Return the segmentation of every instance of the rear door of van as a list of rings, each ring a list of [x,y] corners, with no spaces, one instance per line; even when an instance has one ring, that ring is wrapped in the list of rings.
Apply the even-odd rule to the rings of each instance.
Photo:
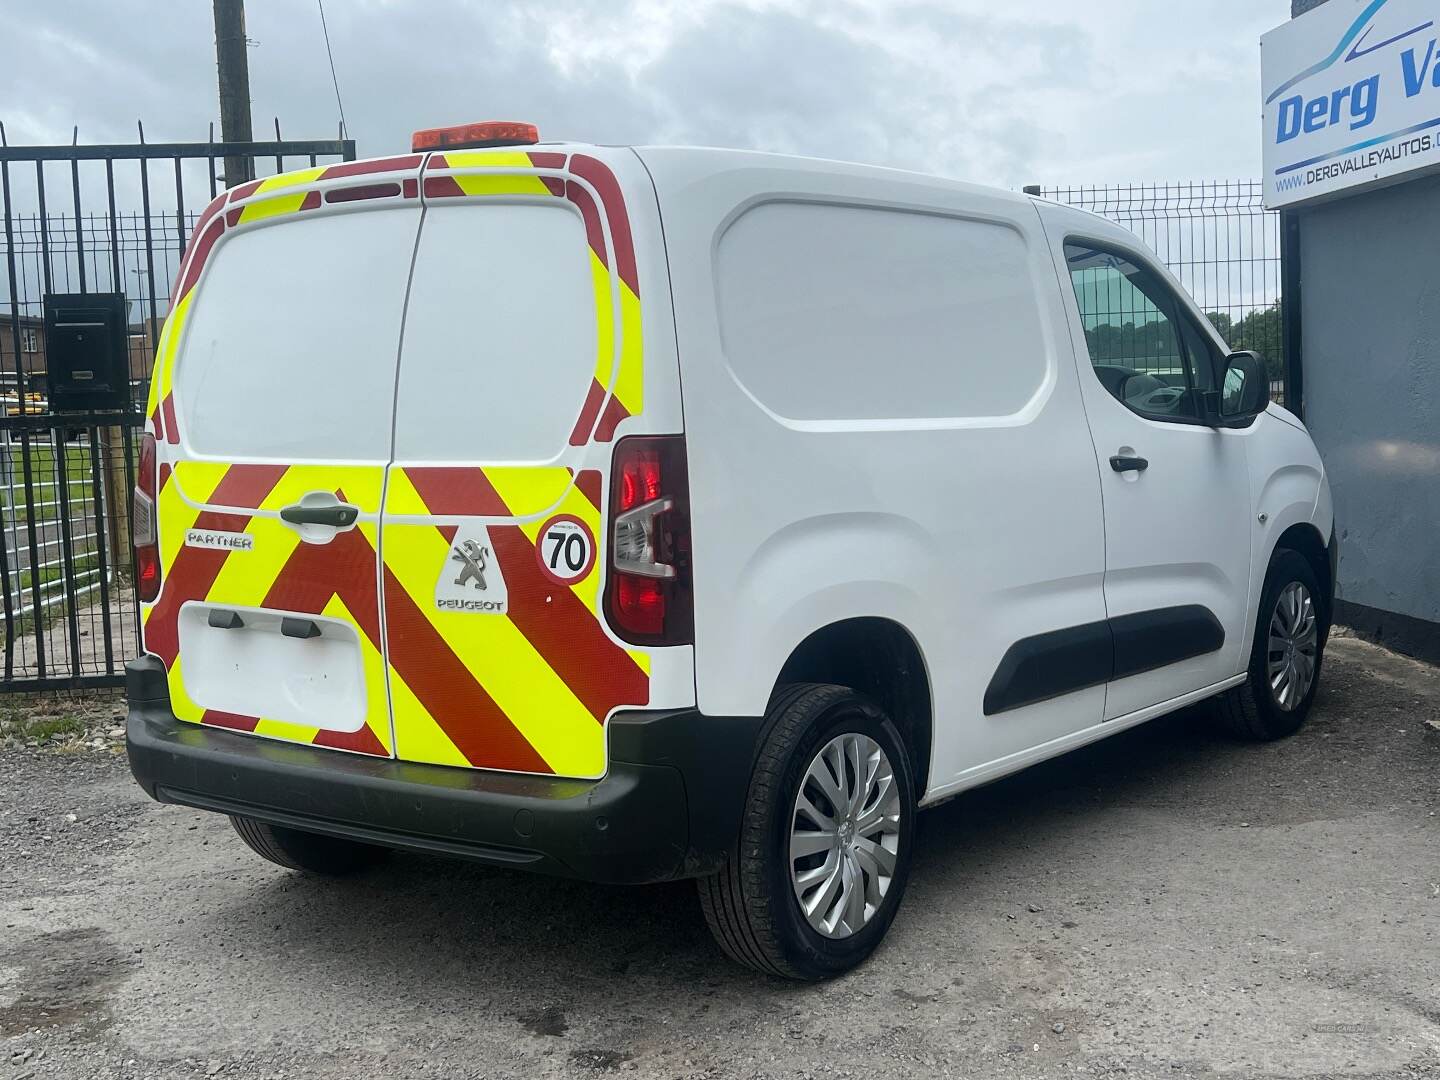
[[[385,474],[390,455],[393,393],[407,284],[422,214],[418,190],[420,154],[402,158],[317,168],[238,186],[212,204],[197,227],[184,263],[152,377],[149,424],[158,448],[159,597],[142,608],[146,649],[166,662],[173,711],[182,720],[370,755],[391,756],[393,747],[383,655],[377,552]]]
[[[397,757],[413,761],[571,777],[599,777],[606,770],[605,722],[619,708],[694,703],[690,648],[652,650],[625,643],[608,627],[601,604],[608,545],[606,511],[615,442],[627,434],[681,431],[677,369],[654,191],[632,152],[587,149],[461,150],[430,155],[421,183],[425,212],[415,256],[396,389],[394,445],[382,523],[383,595]]]
[[[605,618],[612,460],[624,437],[665,435],[673,446],[683,432],[667,273],[653,188],[632,151],[471,149],[317,169],[243,186],[208,210],[188,254],[152,385],[151,427],[159,439],[160,597],[144,606],[146,649],[165,660],[176,716],[275,738],[426,763],[582,778],[600,777],[607,767],[605,725],[618,709],[694,705],[693,648],[623,640]],[[683,486],[683,474],[651,479]]]

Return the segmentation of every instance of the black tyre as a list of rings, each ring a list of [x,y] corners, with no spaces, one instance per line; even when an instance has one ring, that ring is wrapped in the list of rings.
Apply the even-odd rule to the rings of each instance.
[[[230,820],[237,834],[252,850],[264,858],[285,868],[325,876],[345,876],[359,873],[376,865],[389,856],[389,849],[339,838],[268,824],[245,817],[231,816]]]
[[[1306,720],[1318,687],[1328,630],[1328,607],[1311,564],[1296,551],[1281,548],[1273,556],[1262,595],[1246,682],[1215,699],[1218,718],[1234,735],[1249,740],[1270,741],[1294,734]]]
[[[778,690],[767,712],[766,734],[751,778],[737,846],[720,872],[697,882],[704,915],[718,943],[732,959],[765,973],[812,981],[836,975],[858,965],[878,946],[894,918],[908,881],[915,825],[915,797],[910,758],[898,729],[877,705],[846,687],[797,683]]]

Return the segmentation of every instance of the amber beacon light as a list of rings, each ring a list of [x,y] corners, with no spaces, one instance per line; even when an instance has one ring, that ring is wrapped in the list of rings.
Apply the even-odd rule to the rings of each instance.
[[[538,129],[535,124],[501,121],[490,121],[419,130],[412,135],[412,152],[468,148],[532,145],[539,141]]]

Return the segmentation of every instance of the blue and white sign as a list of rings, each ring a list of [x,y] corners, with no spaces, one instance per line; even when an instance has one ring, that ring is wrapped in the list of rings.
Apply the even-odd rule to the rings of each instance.
[[[1440,169],[1440,0],[1331,0],[1262,37],[1262,82],[1264,98],[1264,159],[1266,205],[1277,208],[1387,182],[1419,170]]]

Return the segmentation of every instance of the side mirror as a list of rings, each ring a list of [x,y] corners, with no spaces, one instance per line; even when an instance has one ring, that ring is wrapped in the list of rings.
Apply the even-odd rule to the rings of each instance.
[[[1259,355],[1252,351],[1240,351],[1228,356],[1220,391],[1212,397],[1215,403],[1210,421],[1212,427],[1248,427],[1260,413],[1264,412],[1270,402],[1269,379],[1265,364]]]

